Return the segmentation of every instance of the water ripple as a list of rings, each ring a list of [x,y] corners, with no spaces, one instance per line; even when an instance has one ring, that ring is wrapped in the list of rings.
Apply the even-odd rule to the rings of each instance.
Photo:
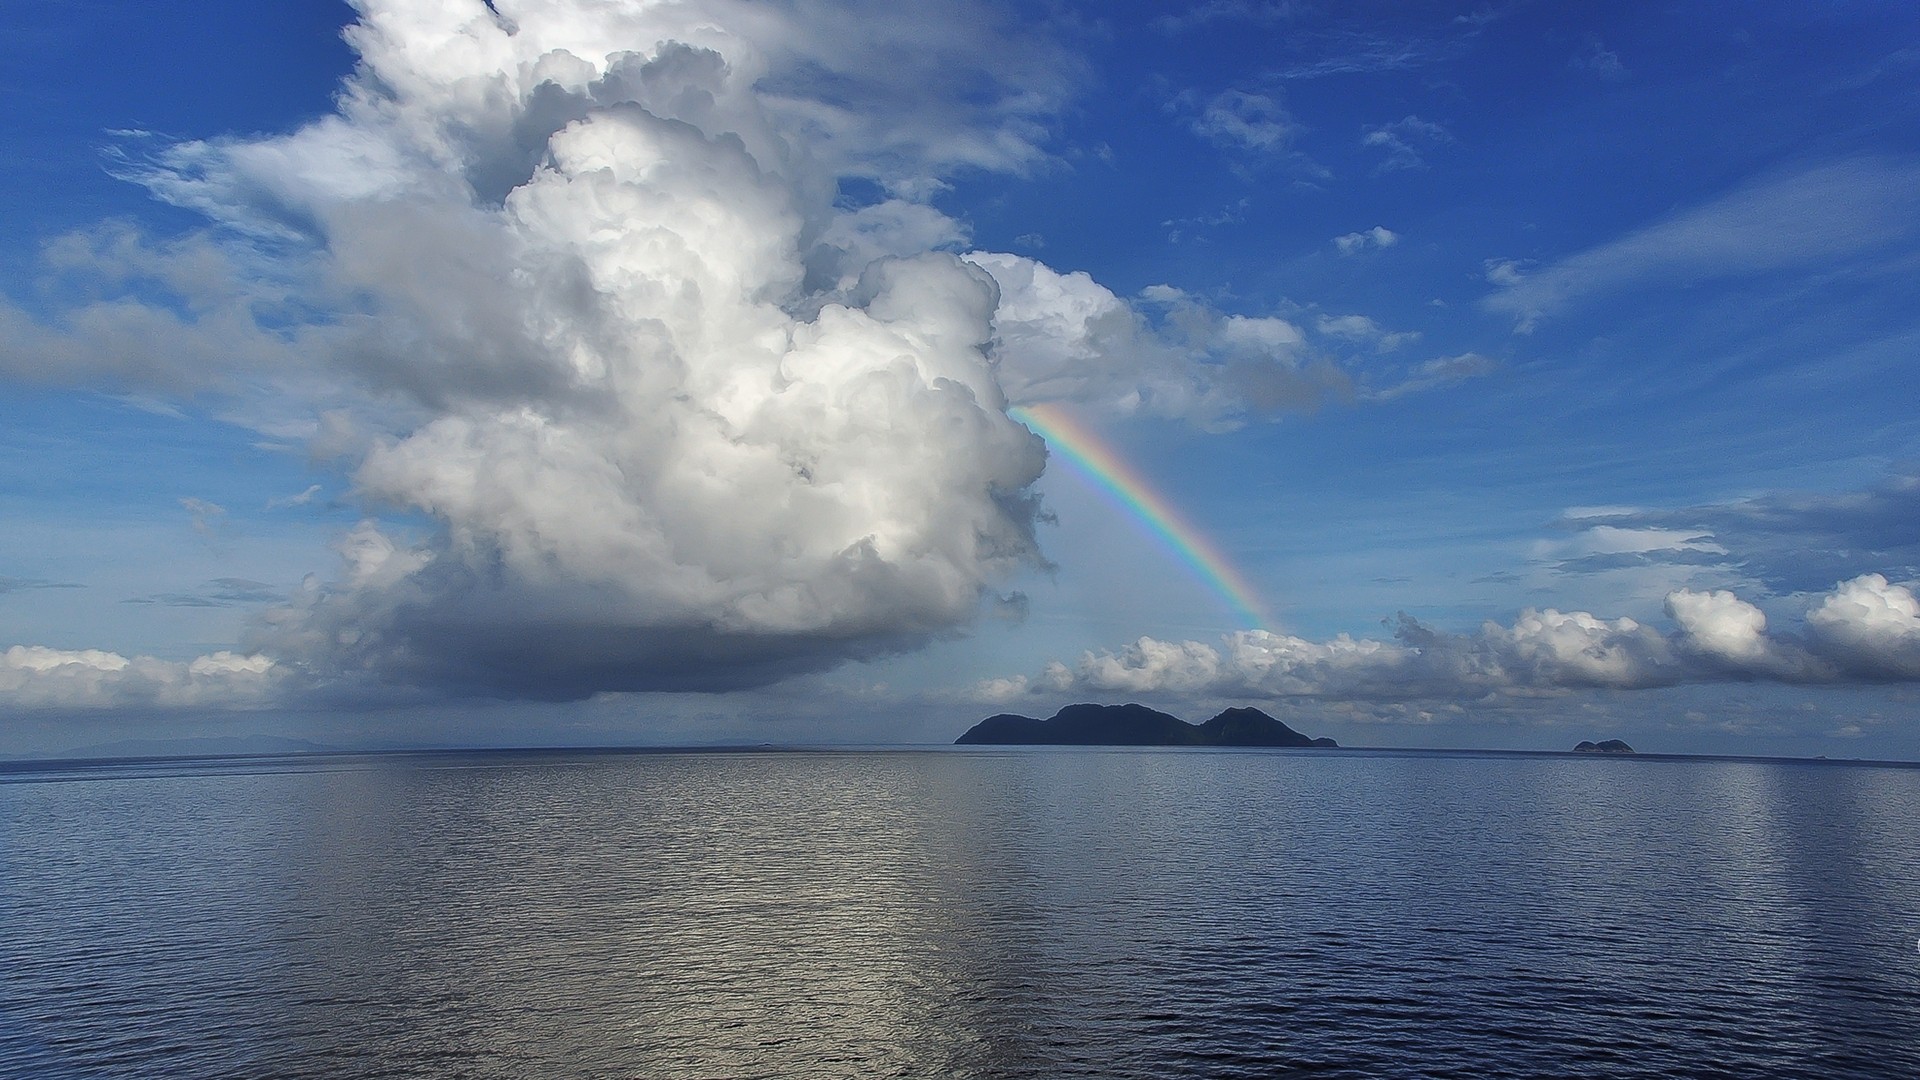
[[[0,1071],[13,1076],[910,1077],[1920,1075],[1920,772],[1778,763],[1254,752],[1020,750],[901,753],[458,755],[75,769],[0,783]]]

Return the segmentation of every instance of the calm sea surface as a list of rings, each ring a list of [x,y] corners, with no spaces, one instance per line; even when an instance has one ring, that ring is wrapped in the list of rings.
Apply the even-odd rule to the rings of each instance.
[[[1920,1077],[1920,769],[1812,763],[1368,752],[1017,749],[892,752],[447,754],[0,768],[0,1076],[979,1077],[1726,1075]]]

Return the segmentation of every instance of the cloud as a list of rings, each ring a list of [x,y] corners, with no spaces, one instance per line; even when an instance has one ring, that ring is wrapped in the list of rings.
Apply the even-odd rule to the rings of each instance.
[[[1728,592],[1673,591],[1666,608],[1677,629],[1668,634],[1630,618],[1605,619],[1586,612],[1528,608],[1510,626],[1489,622],[1471,634],[1446,634],[1402,615],[1392,640],[1340,637],[1321,642],[1262,630],[1228,633],[1219,646],[1143,638],[1117,651],[1085,653],[1072,665],[1055,661],[1038,675],[990,681],[977,688],[980,696],[1003,702],[1026,694],[1172,695],[1281,700],[1294,698],[1375,701],[1516,697],[1598,688],[1628,690],[1733,680],[1761,680],[1813,684],[1920,678],[1920,604],[1910,589],[1871,573],[1838,584],[1806,615],[1806,636],[1770,637],[1763,612]]]
[[[1640,563],[1719,568],[1782,596],[1823,590],[1864,564],[1878,566],[1899,578],[1920,576],[1920,537],[1912,523],[1920,518],[1920,475],[1908,471],[1895,474],[1873,488],[1841,493],[1772,492],[1724,503],[1668,508],[1604,507],[1571,511],[1557,524],[1573,536],[1541,551],[1561,572],[1576,573],[1610,570],[1631,559]]]
[[[1376,175],[1401,170],[1418,170],[1427,167],[1423,152],[1452,141],[1452,135],[1439,124],[1410,115],[1400,120],[1367,130],[1361,139],[1362,145],[1383,150],[1387,155],[1375,170]]]
[[[1687,210],[1614,240],[1528,272],[1512,261],[1490,262],[1488,279],[1497,289],[1482,301],[1484,308],[1512,316],[1522,331],[1533,329],[1539,321],[1589,297],[1623,289],[1746,276],[1825,263],[1862,255],[1913,234],[1920,225],[1920,160],[1870,157],[1841,160],[1760,178],[1699,207]]]
[[[1223,147],[1260,153],[1277,153],[1285,150],[1301,129],[1284,107],[1271,96],[1230,89],[1217,94],[1200,106],[1189,122],[1192,132]]]
[[[0,701],[14,708],[67,710],[151,706],[173,708],[191,707],[256,708],[275,705],[286,671],[268,658],[221,651],[186,662],[171,662],[143,656],[131,658],[102,650],[67,650],[15,645],[0,653]]]
[[[361,58],[330,114],[286,135],[127,143],[117,171],[213,222],[207,230],[159,242],[124,227],[101,227],[52,246],[43,259],[74,299],[44,316],[0,306],[0,351],[13,374],[228,394],[260,428],[306,434],[350,471],[354,498],[432,524],[424,530],[365,524],[341,540],[344,571],[280,605],[249,636],[249,649],[317,683],[422,685],[454,692],[571,699],[610,689],[730,689],[915,646],[966,627],[1017,569],[1037,562],[1031,486],[1046,462],[1042,441],[1010,418],[988,354],[999,290],[988,273],[951,255],[966,230],[924,202],[955,169],[1028,170],[1042,162],[1046,122],[1076,85],[1080,67],[1043,33],[1008,26],[987,7],[927,2],[808,5],[553,3],[517,5],[510,21],[482,3],[367,0],[346,36]],[[255,603],[265,592],[238,585],[151,599],[172,603]],[[217,533],[223,508],[188,498],[196,529]],[[847,179],[871,180],[876,198],[840,202]]]
[[[1281,42],[1297,59],[1284,60],[1269,70],[1270,77],[1282,80],[1308,80],[1328,77],[1408,70],[1438,64],[1461,54],[1479,30],[1472,26],[1464,33],[1444,31],[1438,35],[1397,37],[1384,35],[1371,28],[1299,28],[1282,36]]]
[[[0,575],[0,595],[16,592],[47,589],[71,589],[85,587],[76,583],[56,582],[40,578],[23,578]]]
[[[212,502],[194,497],[184,497],[179,500],[179,504],[188,512],[195,532],[203,536],[211,537],[224,527],[227,517],[226,509]]]
[[[1623,64],[1616,53],[1605,48],[1599,40],[1592,39],[1568,61],[1571,68],[1590,72],[1604,80],[1619,81],[1630,77],[1631,73]]]
[[[207,608],[282,603],[289,599],[285,594],[268,584],[247,579],[227,577],[207,582],[199,591],[188,593],[164,593],[141,597],[129,598],[125,603]]]
[[[1120,412],[1179,417],[1212,428],[1229,427],[1254,417],[1313,409],[1324,402],[1352,397],[1352,378],[1308,347],[1300,327],[1282,318],[1226,314],[1173,286],[1150,286],[1135,303],[1126,302],[1082,272],[1062,274],[1034,260],[1011,254],[976,252],[966,258],[991,274],[999,289],[995,349],[997,377],[1009,400],[1017,405],[1067,400]]]
[[[1379,389],[1369,389],[1361,392],[1361,399],[1368,401],[1385,401],[1411,394],[1450,387],[1471,379],[1486,377],[1499,370],[1498,362],[1481,354],[1471,352],[1448,357],[1436,357],[1421,364],[1410,372],[1400,381]]]
[[[1399,235],[1382,226],[1375,226],[1371,229],[1345,234],[1334,238],[1333,243],[1341,255],[1354,256],[1369,250],[1382,249],[1393,246],[1400,241]]]
[[[309,505],[322,490],[322,485],[315,483],[296,495],[269,499],[265,505],[266,510],[281,509]]]
[[[348,497],[401,523],[367,520],[339,539],[340,570],[279,603],[244,585],[147,597],[155,603],[273,603],[242,644],[305,687],[426,687],[435,692],[569,700],[607,691],[737,689],[917,647],[1017,605],[1004,588],[1041,559],[1034,533],[1045,444],[1006,414],[1018,402],[1070,400],[1219,427],[1355,396],[1354,380],[1283,317],[1229,313],[1165,285],[1123,300],[1090,279],[1012,255],[967,254],[968,230],[931,203],[956,175],[981,168],[1019,174],[1045,165],[1047,129],[1085,74],[1043,28],[1010,26],[991,6],[928,0],[810,4],[549,2],[514,5],[511,19],[477,0],[364,0],[345,36],[360,58],[328,114],[287,134],[182,141],[129,133],[114,169],[209,224],[173,238],[106,224],[55,241],[42,252],[46,290],[29,306],[0,300],[0,375],[208,401],[278,443],[298,442],[345,474]],[[1283,151],[1295,126],[1275,98],[1234,91],[1191,103],[1198,131],[1251,152]],[[138,659],[62,672],[128,687],[175,685]],[[226,511],[203,499],[181,500],[200,532],[217,535]]]
[[[1806,618],[1819,648],[1847,670],[1862,677],[1906,680],[1920,678],[1920,606],[1911,587],[1891,584],[1880,574],[1867,574],[1838,586]]]
[[[1192,232],[1203,235],[1208,231],[1229,225],[1237,225],[1244,221],[1246,211],[1250,205],[1250,199],[1243,198],[1212,213],[1183,218],[1167,219],[1161,224],[1168,229],[1168,240],[1172,243],[1179,243]]]
[[[1269,24],[1289,19],[1294,14],[1294,5],[1290,3],[1256,2],[1252,0],[1207,0],[1179,14],[1166,14],[1155,17],[1150,24],[1159,32],[1171,35],[1220,22],[1246,22]]]
[[[1710,660],[1724,664],[1730,671],[1806,680],[1819,673],[1813,662],[1797,645],[1775,641],[1767,636],[1767,618],[1759,608],[1724,590],[1698,592],[1682,589],[1669,594],[1664,608],[1680,629],[1679,638],[1682,647]]]
[[[1350,314],[1341,316],[1321,315],[1315,322],[1316,331],[1323,336],[1358,344],[1368,345],[1382,353],[1393,351],[1420,339],[1420,332],[1387,331],[1372,319],[1364,315]]]

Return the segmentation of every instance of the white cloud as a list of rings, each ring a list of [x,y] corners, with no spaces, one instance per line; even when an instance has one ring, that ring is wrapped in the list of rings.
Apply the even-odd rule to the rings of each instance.
[[[366,523],[343,542],[344,574],[273,613],[249,643],[312,676],[561,698],[611,689],[740,686],[914,645],[968,623],[1016,568],[1037,560],[1029,486],[1045,463],[1042,443],[1009,417],[987,353],[997,290],[987,273],[937,249],[959,246],[965,230],[922,202],[956,166],[1025,170],[1078,69],[1041,34],[1009,31],[987,9],[941,3],[857,3],[803,12],[760,5],[539,2],[513,5],[510,20],[477,3],[368,0],[347,36],[361,56],[331,115],[286,135],[133,147],[119,168],[217,228],[159,244],[122,229],[101,229],[48,251],[50,267],[124,289],[125,298],[86,304],[45,323],[0,307],[0,354],[29,377],[119,378],[168,389],[221,388],[258,415],[302,402],[326,452],[346,452],[358,498],[430,516],[438,532],[408,540]],[[895,197],[837,207],[839,181],[869,177]],[[217,506],[184,502],[204,530],[218,525]]]
[[[15,645],[0,654],[0,702],[10,707],[34,709],[86,709],[142,706],[165,707],[259,708],[275,704],[286,670],[267,657],[221,651],[186,662],[171,662],[143,656],[131,658],[102,650],[71,650]]]
[[[1400,241],[1399,235],[1382,226],[1375,226],[1370,229],[1346,234],[1334,238],[1333,243],[1341,255],[1354,256],[1369,250],[1382,249],[1393,246]]]
[[[1522,331],[1585,297],[1621,289],[1749,275],[1813,264],[1870,251],[1913,233],[1920,224],[1920,161],[1897,158],[1855,158],[1761,178],[1708,203],[1535,270],[1526,271],[1510,260],[1489,263],[1488,279],[1498,288],[1481,302],[1488,309],[1513,316]]]
[[[1765,657],[1771,648],[1766,636],[1766,617],[1758,607],[1741,600],[1729,591],[1696,592],[1689,590],[1677,590],[1667,596],[1666,611],[1679,626],[1688,645],[1704,653],[1737,664],[1750,664]]]
[[[1869,677],[1897,679],[1920,678],[1920,601],[1909,586],[1889,583],[1881,574],[1867,574],[1837,585],[1808,616],[1808,624],[1822,653],[1852,672]]]
[[[1305,410],[1352,393],[1350,377],[1310,350],[1298,326],[1280,317],[1229,315],[1174,287],[1161,285],[1144,289],[1138,303],[1128,303],[1081,272],[1062,274],[1032,259],[1010,254],[974,252],[965,257],[991,273],[1000,290],[995,320],[997,378],[1012,404],[1071,401],[1121,412],[1178,417],[1209,427],[1228,427],[1247,418],[1289,410]]]
[[[323,488],[321,484],[312,484],[301,492],[295,495],[269,499],[265,505],[267,509],[282,509],[310,505]]]
[[[1410,394],[1453,386],[1470,379],[1489,376],[1499,369],[1499,364],[1493,359],[1477,353],[1465,353],[1454,356],[1433,358],[1420,364],[1399,381],[1380,389],[1369,390],[1361,395],[1364,401],[1385,401]]]
[[[1043,32],[1006,26],[990,6],[918,0],[817,5],[639,2],[364,0],[346,37],[360,57],[329,115],[287,134],[180,142],[133,136],[116,168],[211,224],[173,239],[103,225],[50,245],[44,263],[82,299],[44,316],[0,300],[0,375],[220,399],[218,410],[280,440],[300,439],[351,477],[350,497],[432,525],[417,535],[369,522],[341,540],[342,571],[268,613],[246,649],[325,686],[383,684],[565,699],[608,690],[731,689],[916,646],[968,626],[1020,569],[1038,563],[1031,487],[1046,462],[1042,442],[1005,413],[1010,403],[1068,400],[1225,426],[1354,394],[1352,380],[1281,317],[1229,313],[1166,286],[1124,301],[1090,279],[1009,255],[959,255],[967,230],[928,202],[963,167],[1021,172],[1042,163],[1047,123],[1080,80],[1080,67]],[[1283,150],[1294,124],[1274,98],[1231,91],[1199,104],[1196,122],[1209,136],[1254,150]],[[201,529],[217,532],[218,506],[185,502]]]
[[[1323,336],[1371,346],[1378,352],[1389,352],[1419,340],[1421,336],[1419,332],[1389,331],[1365,315],[1350,314],[1340,316],[1322,315],[1315,322],[1316,331]]]
[[[1860,679],[1920,679],[1920,606],[1911,590],[1871,573],[1840,584],[1806,615],[1815,655],[1795,637],[1770,637],[1763,612],[1729,592],[1673,591],[1665,607],[1679,629],[1670,635],[1630,618],[1605,619],[1586,612],[1528,608],[1510,626],[1489,622],[1472,634],[1444,634],[1403,615],[1392,641],[1341,636],[1322,642],[1261,630],[1225,634],[1219,646],[1144,638],[1114,652],[1087,652],[1071,665],[1054,662],[1040,677],[997,680],[990,685],[1000,701],[1046,694],[1170,694],[1244,699],[1417,700],[1526,696],[1592,688],[1628,690],[1735,679],[1759,679],[1799,683],[1833,683]]]

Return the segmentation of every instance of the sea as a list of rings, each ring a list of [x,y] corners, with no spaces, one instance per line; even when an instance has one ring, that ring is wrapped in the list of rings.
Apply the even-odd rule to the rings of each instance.
[[[1357,750],[952,748],[783,751],[492,751],[0,764],[0,1074],[9,1077],[1920,1077],[1920,768],[1817,761]]]

